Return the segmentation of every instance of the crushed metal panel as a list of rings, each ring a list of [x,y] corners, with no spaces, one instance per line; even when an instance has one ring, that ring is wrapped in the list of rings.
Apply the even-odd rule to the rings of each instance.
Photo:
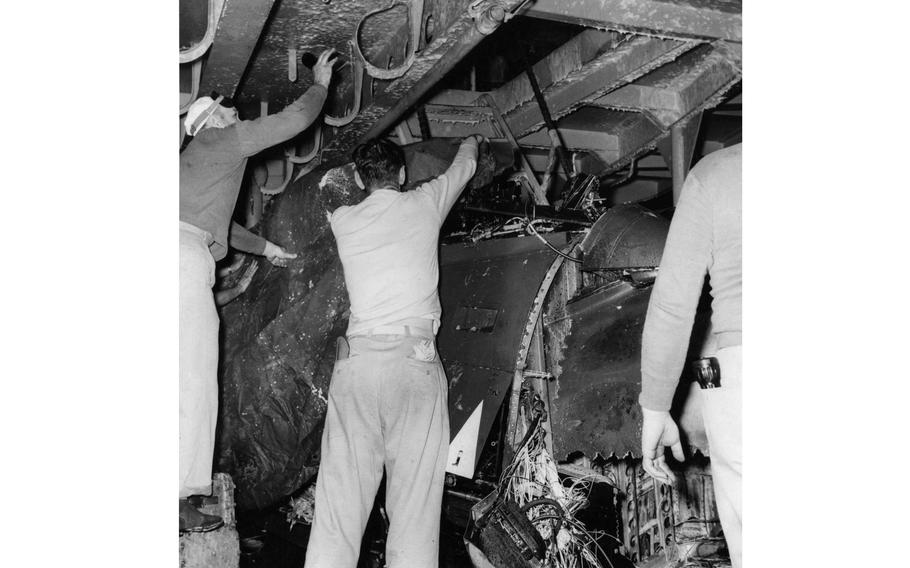
[[[562,313],[554,312],[544,324],[548,334],[550,326],[560,330],[560,338],[548,337],[548,359],[559,361],[556,393],[550,401],[556,457],[563,460],[570,452],[581,451],[590,457],[640,455],[641,410],[637,400],[641,389],[641,340],[651,288],[638,288],[624,281],[617,281],[594,292],[569,301]],[[688,383],[684,380],[674,403],[674,410],[689,447],[707,452],[707,442],[700,416],[700,409]],[[702,314],[693,333],[693,345],[700,347],[700,340],[705,334],[705,318]]]
[[[513,378],[516,355],[532,304],[549,267],[553,263],[554,253],[533,237],[524,237],[488,241],[472,245],[447,245],[440,248],[440,296],[443,314],[438,337],[438,347],[449,381],[449,405],[450,435],[453,440],[478,405],[484,401],[474,461],[480,457],[482,447]],[[546,236],[555,247],[564,246],[567,241],[565,232]]]
[[[641,383],[640,364],[641,337],[650,291],[636,288],[624,283],[617,283],[595,293],[569,303],[561,319],[571,319],[571,329],[564,339],[556,395],[550,402],[555,451],[557,459],[564,459],[570,452],[581,451],[590,457],[600,454],[606,456],[640,452],[640,429],[641,413],[638,401]],[[545,330],[551,322],[545,320]]]
[[[723,39],[742,42],[742,0],[636,0],[632,2],[625,0],[536,0],[525,14],[529,16],[596,27],[624,30],[667,37],[706,37]]]

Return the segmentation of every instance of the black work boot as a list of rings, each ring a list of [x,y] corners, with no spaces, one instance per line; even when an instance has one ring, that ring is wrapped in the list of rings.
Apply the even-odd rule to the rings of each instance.
[[[180,534],[191,532],[207,532],[219,528],[224,524],[222,519],[218,516],[205,514],[196,509],[185,499],[179,499],[179,530]]]

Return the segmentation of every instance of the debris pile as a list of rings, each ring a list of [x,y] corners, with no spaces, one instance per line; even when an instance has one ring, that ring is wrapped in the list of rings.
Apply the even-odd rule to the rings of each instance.
[[[316,485],[314,481],[297,497],[291,499],[287,508],[281,509],[287,513],[286,518],[291,530],[297,522],[307,525],[311,525],[314,517],[315,497],[315,489]]]
[[[537,568],[604,568],[603,561],[610,565],[609,555],[596,543],[603,534],[599,531],[589,531],[575,515],[587,506],[593,480],[584,477],[561,479],[556,464],[546,446],[542,409],[528,411],[523,404],[520,412],[526,416],[536,414],[510,465],[503,471],[498,488],[471,509],[474,527],[469,529],[468,540],[481,549],[491,564],[499,568],[518,566]],[[515,512],[520,512],[520,517],[516,519]]]

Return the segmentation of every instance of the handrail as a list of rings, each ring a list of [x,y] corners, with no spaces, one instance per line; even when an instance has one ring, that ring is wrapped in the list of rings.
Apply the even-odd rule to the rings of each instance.
[[[400,1],[394,1],[387,6],[367,13],[359,21],[355,28],[352,44],[357,55],[363,62],[365,71],[372,77],[383,80],[390,80],[402,76],[413,65],[418,50],[421,33],[423,14],[424,0],[409,0],[408,2]],[[402,65],[392,69],[382,69],[371,64],[366,58],[360,49],[358,37],[364,21],[369,17],[389,10],[400,5],[405,5],[409,7],[409,18],[411,26],[411,37],[409,43],[410,53]]]
[[[354,49],[351,41],[349,43],[349,62],[352,68],[353,78],[354,99],[352,108],[342,117],[335,117],[325,114],[324,118],[324,122],[330,126],[339,127],[344,126],[352,122],[359,114],[361,103],[363,83],[363,77],[365,72],[363,60],[354,57]]]
[[[208,15],[206,32],[202,40],[194,46],[180,52],[180,64],[188,63],[200,58],[206,52],[213,42],[218,22],[224,7],[225,0],[209,0]]]

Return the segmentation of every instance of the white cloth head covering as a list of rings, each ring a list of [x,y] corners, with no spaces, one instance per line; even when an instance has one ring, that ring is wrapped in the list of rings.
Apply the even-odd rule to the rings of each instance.
[[[218,107],[223,96],[215,100],[207,96],[203,96],[196,100],[190,107],[187,113],[184,123],[187,134],[193,136],[200,131]]]

